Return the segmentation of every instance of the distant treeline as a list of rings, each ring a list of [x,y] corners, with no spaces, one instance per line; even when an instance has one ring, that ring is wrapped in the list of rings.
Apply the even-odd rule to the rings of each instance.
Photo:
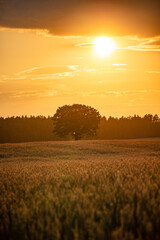
[[[70,138],[65,138],[61,139],[53,134],[53,122],[52,117],[36,116],[38,117],[32,116],[29,117],[25,116],[20,117],[10,117],[6,118],[0,117],[0,143],[24,142],[41,141],[66,140]],[[133,116],[117,118],[111,117],[108,118],[102,117],[100,121],[99,128],[97,131],[97,135],[95,139],[118,139],[141,138],[145,138],[160,137],[160,118],[156,115],[147,114],[143,117],[137,116],[138,115]]]
[[[126,117],[117,118],[109,117],[106,121],[106,118],[102,118],[99,127],[98,134],[98,138],[103,139],[119,139],[140,138],[147,138],[160,137],[160,119],[157,114],[154,116],[150,114],[146,114],[143,118],[137,115]]]
[[[43,141],[49,141],[58,140],[58,138],[53,135],[53,122],[51,117],[37,116],[38,117],[32,116],[29,117],[25,116],[21,116],[23,117],[18,117],[0,118],[0,143],[18,142],[22,142]]]

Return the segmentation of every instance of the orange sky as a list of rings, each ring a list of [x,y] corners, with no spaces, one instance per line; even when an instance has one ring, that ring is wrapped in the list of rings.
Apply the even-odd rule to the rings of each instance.
[[[118,23],[118,19],[109,25],[110,20],[114,16],[118,8],[114,7],[113,16],[105,17],[105,10],[103,14],[104,19],[100,19],[95,28],[91,23],[91,17],[95,9],[94,4],[87,23],[87,15],[85,11],[75,15],[76,22],[71,26],[66,24],[66,29],[64,30],[65,19],[62,18],[63,24],[54,16],[52,25],[49,17],[46,21],[46,9],[39,11],[30,11],[30,17],[34,20],[31,26],[27,16],[21,15],[14,15],[14,8],[9,7],[3,10],[3,15],[0,31],[0,50],[1,54],[0,83],[0,115],[5,117],[15,115],[53,115],[58,107],[67,104],[79,103],[89,105],[98,109],[102,115],[109,116],[117,116],[138,114],[143,115],[147,113],[156,114],[160,114],[160,34],[157,30],[156,25],[152,28],[152,22],[156,24],[157,16],[150,18],[149,30],[145,31],[146,25],[143,21],[137,26],[137,31],[133,24],[134,16],[121,28],[124,19]],[[112,55],[102,58],[95,54],[93,43],[96,37],[101,35],[99,29],[103,29],[102,33],[107,33],[105,30],[105,23],[108,27],[108,34],[102,34],[111,38],[116,42],[117,47]],[[83,21],[80,28],[80,20],[83,14],[87,26],[83,28]],[[66,23],[70,23],[70,17],[68,20],[68,11],[64,8],[62,12],[66,13]],[[40,25],[39,17],[44,14],[44,26]],[[141,8],[142,19],[149,21]],[[122,14],[128,6],[126,4],[122,11],[118,12],[118,16]],[[155,9],[151,8],[150,17],[154,14]],[[18,22],[18,16],[22,21],[20,26]],[[98,5],[99,13],[102,5]],[[9,19],[7,13],[12,13]],[[75,30],[77,24],[80,30]],[[112,10],[112,5],[107,7]],[[146,11],[149,13],[149,6]],[[128,14],[123,18],[127,19]],[[21,10],[23,14],[22,5]]]

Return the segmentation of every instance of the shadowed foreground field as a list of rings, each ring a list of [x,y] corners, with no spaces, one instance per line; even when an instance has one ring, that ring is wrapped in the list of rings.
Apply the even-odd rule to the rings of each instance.
[[[160,238],[159,228],[160,224],[160,140],[129,140],[109,141],[50,142],[17,144],[6,144],[0,145],[0,236],[1,240],[7,240],[11,239],[18,240],[68,240],[72,239],[83,240],[89,239],[104,240],[116,239],[159,240]]]

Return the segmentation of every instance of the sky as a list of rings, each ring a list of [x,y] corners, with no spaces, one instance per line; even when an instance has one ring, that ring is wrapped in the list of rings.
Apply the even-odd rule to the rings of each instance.
[[[0,0],[0,116],[5,117],[11,116],[32,115],[53,115],[58,107],[68,104],[73,104],[77,103],[91,106],[99,110],[100,114],[107,117],[112,116],[119,117],[137,114],[141,116],[148,113],[160,115],[160,19],[159,14],[160,4],[158,0],[151,1],[135,0],[108,0],[67,0]],[[111,39],[116,45],[111,55],[101,56],[95,52],[95,40],[102,36]]]

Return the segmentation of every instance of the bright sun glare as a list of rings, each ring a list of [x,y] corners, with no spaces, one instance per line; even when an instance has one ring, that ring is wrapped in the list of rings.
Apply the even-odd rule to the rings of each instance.
[[[103,36],[105,37],[97,37],[94,41],[94,50],[97,55],[101,57],[106,57],[112,54],[114,51],[116,47],[116,44],[113,39]]]

